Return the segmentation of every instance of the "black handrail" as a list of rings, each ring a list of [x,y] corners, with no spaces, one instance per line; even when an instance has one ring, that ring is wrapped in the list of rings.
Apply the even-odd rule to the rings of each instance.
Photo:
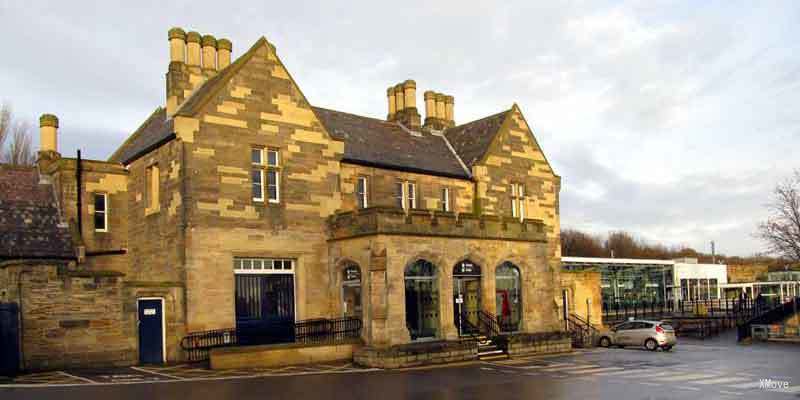
[[[480,326],[487,336],[492,337],[490,338],[501,336],[501,328],[500,324],[497,319],[494,315],[484,310],[478,311],[479,324]]]
[[[334,343],[358,339],[361,333],[362,323],[361,318],[346,317],[335,319],[327,319],[323,318],[299,321],[284,321],[266,326],[265,330],[253,329],[240,329],[232,328],[195,332],[190,333],[181,340],[180,345],[184,351],[188,361],[203,361],[208,359],[210,350],[214,348],[242,345],[253,345],[292,342],[304,344],[329,343]],[[276,336],[275,331],[281,331]],[[288,331],[290,335],[283,335]]]
[[[764,325],[780,321],[793,314],[800,306],[800,297],[796,297],[788,301],[778,304],[774,301],[770,302],[768,301],[763,301],[759,305],[757,301],[755,316],[737,326],[737,330],[738,342],[751,337],[751,325]]]

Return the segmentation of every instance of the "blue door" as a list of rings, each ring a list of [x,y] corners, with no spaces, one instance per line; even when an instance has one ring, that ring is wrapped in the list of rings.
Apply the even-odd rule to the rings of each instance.
[[[159,298],[154,300],[138,300],[138,306],[139,336],[139,357],[140,363],[147,364],[159,364],[163,362],[163,345],[162,302]]]

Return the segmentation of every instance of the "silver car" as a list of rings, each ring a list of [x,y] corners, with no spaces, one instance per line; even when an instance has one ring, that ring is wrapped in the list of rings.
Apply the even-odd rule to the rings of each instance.
[[[603,347],[608,347],[615,345],[620,347],[629,346],[643,346],[649,350],[654,351],[660,348],[666,351],[671,350],[673,346],[677,343],[674,329],[668,324],[661,321],[635,320],[625,322],[614,327],[609,332],[605,332],[599,339],[598,344]]]

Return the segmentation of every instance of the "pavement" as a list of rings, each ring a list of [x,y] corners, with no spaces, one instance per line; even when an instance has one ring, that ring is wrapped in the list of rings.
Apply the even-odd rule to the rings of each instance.
[[[588,349],[566,354],[389,371],[362,368],[348,363],[278,368],[266,370],[210,371],[197,364],[157,367],[133,367],[128,369],[62,371],[21,376],[11,385],[0,385],[0,399],[77,399],[112,398],[116,400],[169,399],[191,396],[192,400],[217,399],[328,399],[332,398],[371,399],[547,399],[800,399],[800,345],[779,343],[759,343],[745,346],[736,344],[731,334],[712,340],[679,339],[678,345],[670,352],[653,352],[634,348]],[[763,379],[771,379],[770,387],[761,387]]]

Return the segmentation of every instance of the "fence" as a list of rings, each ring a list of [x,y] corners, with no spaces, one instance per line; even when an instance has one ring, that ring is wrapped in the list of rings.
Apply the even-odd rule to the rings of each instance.
[[[763,310],[769,309],[777,300],[764,299],[757,301],[750,299],[739,300],[735,299],[714,299],[697,301],[679,300],[666,302],[652,301],[654,302],[640,301],[631,302],[625,301],[603,303],[603,323],[611,323],[623,321],[630,318],[639,319],[661,319],[681,317],[705,317],[730,319],[739,322],[744,321]]]
[[[800,297],[796,297],[786,302],[775,304],[764,304],[758,307],[757,311],[752,318],[741,323],[738,327],[738,340],[740,341],[751,337],[753,331],[751,327],[761,325],[769,325],[780,321],[796,313],[800,306]]]
[[[210,350],[214,348],[242,345],[255,345],[288,342],[303,344],[336,343],[356,339],[360,337],[362,325],[361,319],[348,317],[336,319],[316,319],[285,323],[279,327],[271,326],[270,329],[276,329],[280,331],[280,336],[267,331],[260,333],[254,329],[240,330],[232,328],[191,333],[182,339],[181,346],[185,353],[188,361],[201,361],[208,360]],[[293,338],[293,340],[278,340],[277,338]],[[284,331],[289,331],[291,335],[286,335]]]

